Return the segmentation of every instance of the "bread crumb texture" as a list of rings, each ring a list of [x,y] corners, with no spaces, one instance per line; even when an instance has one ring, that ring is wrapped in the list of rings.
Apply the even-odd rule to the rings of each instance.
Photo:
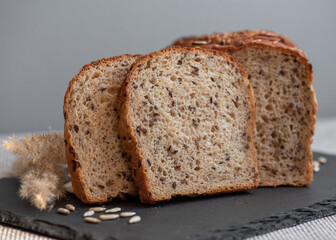
[[[260,174],[260,181],[259,186],[273,186],[286,185],[303,186],[308,184],[312,181],[313,175],[311,145],[314,132],[314,125],[316,120],[317,104],[313,87],[313,72],[312,67],[304,53],[292,42],[285,37],[269,31],[259,30],[247,30],[239,32],[219,33],[197,37],[182,38],[174,42],[174,45],[185,46],[193,46],[203,40],[202,48],[221,50],[230,54],[240,62],[244,67],[254,91],[256,112],[256,145],[258,166]]]
[[[125,98],[121,104],[121,121],[120,129],[124,144],[127,148],[132,150],[132,173],[139,188],[139,192],[142,202],[152,203],[156,201],[167,200],[174,196],[209,194],[247,189],[255,187],[258,180],[256,168],[253,134],[254,114],[253,94],[245,72],[237,62],[227,55],[212,50],[192,49],[174,47],[150,54],[137,61],[129,74],[122,93]]]
[[[250,47],[236,52],[232,55],[242,63],[248,73],[249,78],[255,95],[256,117],[256,145],[258,165],[260,172],[260,185],[262,186],[291,184],[292,185],[305,185],[310,177],[312,155],[310,146],[312,141],[316,110],[315,104],[315,97],[312,91],[312,79],[310,79],[309,72],[303,59],[294,54],[283,52],[276,50],[257,47]]]

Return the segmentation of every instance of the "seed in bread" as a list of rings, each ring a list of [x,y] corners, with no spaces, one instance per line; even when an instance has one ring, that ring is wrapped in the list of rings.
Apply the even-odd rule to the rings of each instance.
[[[102,59],[84,66],[80,72],[76,75],[70,83],[65,96],[64,105],[64,113],[65,123],[64,130],[67,160],[73,188],[75,194],[79,199],[85,203],[102,203],[118,196],[124,196],[124,194],[137,195],[137,190],[131,176],[131,171],[128,165],[128,159],[121,146],[120,136],[118,130],[118,123],[119,119],[116,101],[118,91],[131,65],[139,56],[137,55],[125,55],[106,59]]]
[[[257,186],[258,178],[256,166],[254,143],[254,102],[252,89],[244,70],[238,62],[228,55],[212,50],[192,49],[185,49],[174,47],[147,55],[136,62],[132,67],[120,91],[120,132],[124,147],[132,156],[131,162],[133,177],[138,187],[141,201],[145,203],[152,203],[163,200],[167,200],[174,196],[211,194],[249,189]]]

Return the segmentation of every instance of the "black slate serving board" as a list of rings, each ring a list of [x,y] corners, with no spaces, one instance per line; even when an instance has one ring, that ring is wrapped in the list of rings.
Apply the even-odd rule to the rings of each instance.
[[[122,240],[131,239],[234,239],[240,239],[294,225],[336,213],[336,156],[324,155],[315,153],[313,157],[326,156],[328,160],[327,164],[321,166],[320,172],[314,175],[314,182],[307,187],[298,188],[294,187],[261,188],[239,193],[223,194],[209,197],[181,198],[151,206],[141,204],[136,198],[125,201],[116,200],[104,205],[108,208],[119,206],[125,211],[134,211],[142,217],[142,222],[135,224],[128,224],[128,219],[121,219],[103,222],[99,224],[89,224],[84,222],[82,214],[90,207],[81,203],[74,195],[70,195],[65,199],[59,201],[51,211],[45,211],[41,212],[30,206],[28,202],[19,200],[17,193],[19,184],[17,179],[11,178],[0,180],[0,222],[43,234],[63,239],[118,239]],[[64,207],[66,203],[71,203],[76,206],[76,211],[67,216],[60,215],[56,213],[58,207]]]

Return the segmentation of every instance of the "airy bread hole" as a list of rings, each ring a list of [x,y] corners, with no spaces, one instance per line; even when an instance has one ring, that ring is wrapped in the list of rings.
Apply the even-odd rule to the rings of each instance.
[[[96,71],[96,72],[93,73],[91,78],[93,79],[97,78],[101,76],[101,73]]]
[[[264,122],[267,123],[269,122],[269,120],[267,116],[266,115],[262,115],[261,117]]]

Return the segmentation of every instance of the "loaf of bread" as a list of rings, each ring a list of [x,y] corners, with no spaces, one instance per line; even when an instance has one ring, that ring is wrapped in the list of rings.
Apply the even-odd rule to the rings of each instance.
[[[313,86],[313,74],[312,67],[303,52],[296,47],[294,43],[282,36],[268,31],[243,31],[233,33],[206,35],[199,37],[190,37],[177,40],[173,45],[188,47],[197,47],[220,50],[230,54],[243,65],[247,72],[249,80],[254,90],[256,111],[256,143],[257,159],[260,176],[259,186],[271,186],[286,185],[303,186],[309,184],[313,178],[311,143],[314,132],[315,117],[317,110],[317,106]]]
[[[194,196],[204,194],[211,194],[250,189],[256,187],[258,182],[258,175],[256,165],[254,142],[254,118],[255,118],[253,93],[245,72],[241,65],[231,57],[219,51],[188,48],[173,47],[149,54],[137,60],[131,69],[119,93],[120,131],[124,148],[132,156],[131,165],[133,177],[138,188],[141,201],[145,203],[154,203],[158,201],[167,200],[175,196]]]
[[[118,130],[118,125],[119,118],[117,112],[117,104],[116,100],[119,89],[131,65],[139,56],[137,55],[124,55],[96,61],[84,66],[81,70],[70,82],[64,100],[64,114],[65,122],[64,129],[66,152],[68,165],[74,192],[79,199],[85,203],[102,203],[118,196],[123,198],[126,194],[137,195],[137,190],[132,179],[127,157],[121,146],[120,136]]]

